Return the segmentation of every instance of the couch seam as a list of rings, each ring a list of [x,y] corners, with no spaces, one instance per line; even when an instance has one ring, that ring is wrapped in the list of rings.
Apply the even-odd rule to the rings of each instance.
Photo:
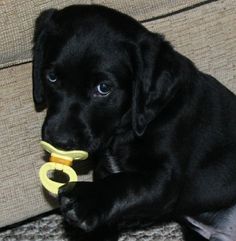
[[[219,1],[220,0],[206,0],[206,1],[194,4],[190,6],[183,8],[177,10],[169,13],[167,13],[157,16],[146,19],[141,20],[138,22],[142,23],[146,23],[154,21],[168,17],[179,14],[180,13],[187,11],[192,10],[194,9],[205,5],[208,4]]]
[[[7,231],[11,229],[12,229],[25,225],[31,222],[35,221],[39,219],[50,215],[59,213],[59,208],[53,208],[53,209],[39,214],[22,220],[15,223],[0,227],[0,233],[6,232]]]
[[[214,2],[218,2],[220,0],[206,0],[206,1],[194,4],[190,6],[183,8],[177,10],[169,13],[167,13],[149,18],[147,19],[139,20],[139,22],[143,24],[143,23],[147,23],[161,19],[162,19],[179,14],[183,12],[189,11],[200,7]],[[3,64],[4,65],[0,67],[0,70],[13,67],[16,66],[23,65],[21,64],[26,64],[32,62],[32,58],[27,58],[29,59],[24,59],[18,63],[14,63],[14,61]],[[94,1],[92,0],[90,0],[90,4],[94,4]]]
[[[16,61],[18,60],[14,61],[6,62],[6,64],[2,65],[0,65],[0,71],[3,70],[13,67],[15,67],[26,64],[31,63],[32,63],[32,58],[24,58],[20,61]]]

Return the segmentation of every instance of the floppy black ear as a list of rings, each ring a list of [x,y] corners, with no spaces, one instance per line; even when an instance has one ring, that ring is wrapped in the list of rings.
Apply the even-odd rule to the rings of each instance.
[[[44,51],[45,44],[51,23],[52,23],[52,17],[54,13],[57,10],[53,9],[49,9],[41,13],[39,17],[36,19],[35,26],[34,36],[33,41],[34,44],[33,51],[33,97],[35,105],[37,110],[43,109],[45,106],[45,101],[44,88],[42,79],[43,75],[42,71],[43,67]]]
[[[139,42],[137,46],[137,52],[136,56],[138,64],[137,65],[136,77],[134,83],[133,89],[132,112],[132,124],[134,132],[139,136],[143,135],[148,125],[177,93],[184,79],[182,75],[181,58],[184,57],[175,52],[171,45],[160,35],[148,32]]]

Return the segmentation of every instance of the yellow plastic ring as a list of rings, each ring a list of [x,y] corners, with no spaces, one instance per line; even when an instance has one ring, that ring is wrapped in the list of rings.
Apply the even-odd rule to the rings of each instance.
[[[47,163],[46,163],[40,168],[39,175],[42,185],[50,192],[56,195],[58,195],[58,191],[60,187],[64,185],[66,183],[61,183],[53,181],[47,176],[47,174],[49,171],[58,170],[63,172],[69,176],[69,182],[74,182],[78,181],[78,178],[76,172],[70,167],[59,163],[49,162]]]

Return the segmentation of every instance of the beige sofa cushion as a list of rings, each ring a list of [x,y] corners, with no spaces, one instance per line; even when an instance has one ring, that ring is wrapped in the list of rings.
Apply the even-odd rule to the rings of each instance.
[[[230,89],[236,93],[236,14],[236,1],[232,0],[223,0],[213,3],[168,17],[144,24],[147,28],[154,32],[158,32],[163,33],[176,49],[194,61],[197,66],[203,71],[212,75],[225,84]]]
[[[16,222],[49,210],[53,207],[52,203],[46,199],[38,179],[38,172],[39,168],[44,162],[42,157],[43,153],[40,149],[38,144],[40,139],[40,130],[44,113],[36,113],[33,106],[31,92],[31,63],[4,69],[0,71],[0,133],[1,137],[0,142],[0,195],[0,227],[6,225]],[[235,0],[222,0],[168,17],[146,23],[145,24],[150,30],[164,33],[169,40],[176,46],[176,49],[185,54],[193,60],[199,68],[213,75],[233,91],[236,92],[236,85],[235,81],[236,71],[236,34],[235,23],[236,19],[235,4]],[[90,178],[90,176],[81,176],[82,179]]]
[[[35,113],[32,97],[31,71],[32,67],[30,63],[14,67],[4,69],[0,71],[0,133],[1,136],[0,141],[0,204],[0,227],[20,221],[25,218],[30,217],[49,210],[56,206],[55,200],[43,192],[38,176],[38,171],[43,162],[43,153],[39,145],[40,137],[40,129],[45,112]],[[90,179],[91,175],[81,175],[79,179],[84,180]]]
[[[32,35],[35,19],[42,10],[53,7],[56,8],[61,8],[67,5],[74,4],[86,4],[95,3],[104,4],[121,10],[135,17],[140,20],[169,13],[198,3],[205,2],[201,0],[174,0],[176,1],[168,0],[148,0],[150,1],[142,0],[135,1],[113,0],[97,0],[93,1],[87,0],[29,0],[20,1],[12,0],[6,0],[4,1],[0,1],[0,44],[0,68],[26,62],[31,60]]]

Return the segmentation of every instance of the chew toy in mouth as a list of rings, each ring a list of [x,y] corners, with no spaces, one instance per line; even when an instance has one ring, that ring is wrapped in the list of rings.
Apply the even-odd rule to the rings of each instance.
[[[48,177],[48,172],[56,170],[61,171],[66,174],[69,178],[69,182],[73,182],[78,181],[78,178],[76,173],[72,167],[73,160],[83,160],[87,159],[88,155],[88,153],[84,151],[80,150],[78,150],[64,151],[56,148],[50,144],[44,141],[41,141],[40,143],[43,149],[52,155],[50,157],[50,162],[44,164],[40,169],[39,174],[40,180],[43,186],[50,192],[56,195],[58,194],[58,189],[66,183],[57,182],[52,180]]]

